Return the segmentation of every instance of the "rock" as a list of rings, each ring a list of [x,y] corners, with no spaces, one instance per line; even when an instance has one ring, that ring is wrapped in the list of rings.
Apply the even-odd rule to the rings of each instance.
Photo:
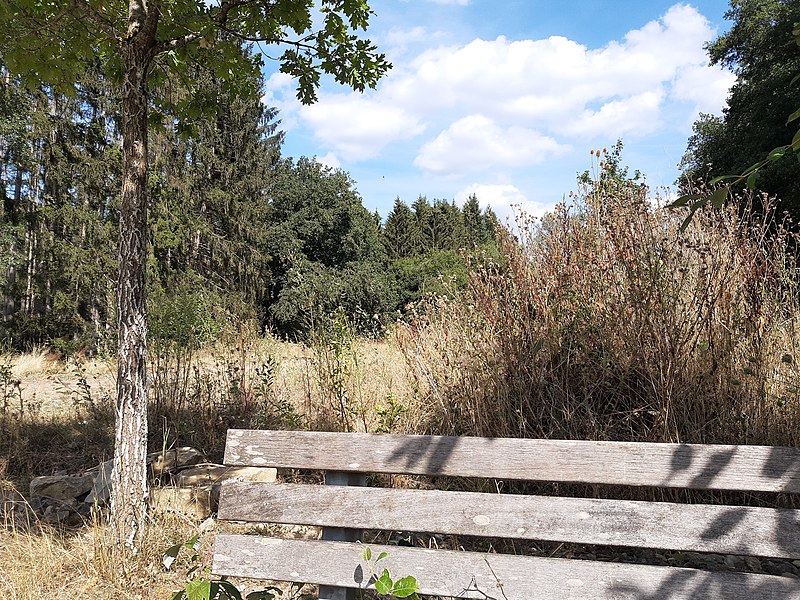
[[[92,490],[95,479],[91,474],[86,474],[82,475],[66,475],[44,476],[37,477],[32,480],[30,484],[30,496],[32,499],[37,498],[50,498],[56,500],[67,502],[71,500],[80,499],[84,497]]]
[[[201,484],[218,484],[225,480],[233,478],[255,482],[274,483],[278,477],[276,468],[258,467],[241,467],[227,466],[208,463],[180,471],[177,475],[177,486],[182,487],[189,487]]]
[[[222,481],[235,479],[267,483],[274,483],[278,477],[276,468],[258,467],[236,467],[213,464],[209,463],[180,471],[177,476],[177,487],[194,489],[199,487],[204,490],[208,488],[208,503],[210,512],[217,512]]]
[[[732,570],[738,570],[742,571],[747,569],[747,565],[741,557],[737,556],[729,555],[725,555],[724,562],[727,567]]]
[[[151,453],[148,457],[154,475],[163,475],[172,473],[186,467],[200,463],[204,458],[200,451],[191,447],[182,447],[175,449],[169,450],[164,453]]]
[[[51,498],[42,498],[41,503],[42,521],[54,525],[76,526],[84,524],[84,519],[90,512],[88,505],[75,499],[65,500],[58,500]]]
[[[111,478],[113,467],[113,459],[104,462],[100,465],[96,473],[92,489],[86,499],[87,503],[93,506],[102,506],[108,503],[110,497],[112,482]]]
[[[197,486],[185,488],[170,486],[151,489],[150,498],[150,505],[152,510],[157,513],[175,512],[193,520],[202,521],[210,516],[212,512],[211,506],[212,486]]]
[[[762,572],[762,566],[761,562],[757,557],[748,556],[743,559],[749,569],[755,572]]]

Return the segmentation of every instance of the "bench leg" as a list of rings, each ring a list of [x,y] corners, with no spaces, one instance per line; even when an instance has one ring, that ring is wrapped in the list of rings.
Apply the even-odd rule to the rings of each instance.
[[[325,485],[353,485],[362,486],[366,484],[365,474],[344,472],[325,472]],[[356,529],[333,527],[325,527],[322,531],[322,539],[334,541],[360,541],[362,536],[362,530]],[[356,600],[358,592],[356,589],[327,586],[320,586],[319,600]]]

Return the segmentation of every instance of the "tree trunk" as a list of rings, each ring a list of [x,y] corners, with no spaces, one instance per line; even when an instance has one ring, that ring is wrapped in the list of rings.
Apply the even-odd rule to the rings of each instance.
[[[146,459],[147,449],[146,301],[145,278],[147,251],[147,105],[146,82],[150,58],[150,48],[135,37],[125,43],[123,51],[125,75],[122,110],[123,116],[123,180],[119,227],[117,299],[118,303],[118,362],[116,427],[111,509],[115,540],[119,549],[135,553],[141,545],[145,523],[148,488]]]

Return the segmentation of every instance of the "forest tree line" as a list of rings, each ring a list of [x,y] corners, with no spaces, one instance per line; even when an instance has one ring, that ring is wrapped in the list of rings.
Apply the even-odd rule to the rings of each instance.
[[[278,335],[304,337],[315,318],[342,308],[359,330],[375,333],[428,291],[441,291],[444,280],[464,281],[467,275],[462,249],[493,252],[497,220],[491,210],[482,211],[474,195],[461,208],[451,201],[419,198],[410,207],[398,198],[386,219],[365,209],[354,182],[345,171],[328,168],[312,158],[293,159],[281,156],[282,135],[277,111],[260,102],[261,81],[250,81],[251,94],[230,95],[207,73],[197,67],[194,98],[215,107],[213,119],[181,119],[153,105],[150,146],[150,253],[148,265],[148,298],[152,335],[170,338],[212,336],[222,323],[248,320]],[[74,95],[65,96],[44,85],[30,93],[0,66],[0,185],[3,194],[0,218],[0,286],[2,290],[1,341],[17,350],[36,344],[51,345],[66,353],[107,349],[115,330],[116,244],[121,167],[119,106],[98,66],[86,71]],[[177,86],[169,92],[179,100],[186,93]]]

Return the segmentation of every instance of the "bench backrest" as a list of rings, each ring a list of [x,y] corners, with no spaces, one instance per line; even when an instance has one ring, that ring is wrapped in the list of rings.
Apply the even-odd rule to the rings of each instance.
[[[789,509],[442,491],[374,488],[343,485],[262,484],[236,481],[224,484],[219,511],[220,519],[316,525],[326,528],[328,539],[345,540],[357,537],[352,530],[377,529],[648,548],[800,559],[800,511]],[[353,483],[360,473],[383,473],[697,489],[800,493],[800,449],[786,448],[421,436],[230,430],[226,447],[225,464],[325,470],[340,484]],[[600,562],[441,551],[373,546],[375,552],[389,552],[386,564],[394,574],[415,576],[426,594],[461,597],[534,598],[800,598],[800,579],[745,573],[713,573],[699,570]],[[361,564],[360,550],[345,542],[296,540],[220,535],[215,545],[215,573],[353,587],[367,584],[369,564]]]

